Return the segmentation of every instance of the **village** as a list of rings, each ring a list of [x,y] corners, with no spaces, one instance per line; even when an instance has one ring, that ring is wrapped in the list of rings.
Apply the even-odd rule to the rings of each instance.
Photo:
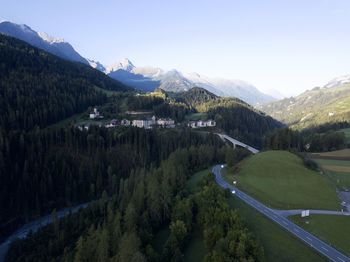
[[[141,128],[150,129],[155,127],[170,128],[174,128],[177,126],[186,126],[191,128],[216,127],[216,122],[210,119],[208,120],[189,121],[185,123],[178,123],[176,124],[174,120],[170,118],[158,118],[154,116],[140,119],[132,119],[134,120],[124,118],[123,120],[113,119],[103,125],[107,128],[114,128],[120,126],[126,127],[131,126]],[[89,115],[89,120],[99,120],[105,117],[99,112],[97,108],[94,108],[93,111]],[[80,127],[81,128],[88,129],[88,126]]]

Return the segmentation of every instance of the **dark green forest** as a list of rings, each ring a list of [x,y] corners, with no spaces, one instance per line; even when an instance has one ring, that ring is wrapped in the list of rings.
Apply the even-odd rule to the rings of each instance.
[[[203,261],[258,261],[263,260],[263,251],[236,212],[230,209],[227,203],[227,194],[218,187],[213,180],[213,176],[209,174],[201,183],[199,191],[191,194],[185,189],[186,181],[195,171],[203,168],[217,161],[221,161],[225,154],[216,152],[215,147],[209,146],[202,146],[177,150],[161,163],[160,168],[137,169],[127,178],[122,180],[113,197],[109,200],[105,191],[102,197],[88,208],[59,222],[55,220],[53,224],[45,228],[35,235],[31,236],[25,241],[19,241],[15,243],[9,253],[7,261],[178,261],[182,261],[184,249],[191,233],[195,227],[200,228],[207,251]],[[169,228],[169,234],[161,252],[155,250],[152,243],[158,230],[165,226]]]
[[[11,224],[16,225],[21,222],[49,211],[56,207],[61,207],[75,203],[83,202],[100,197],[104,189],[110,194],[114,192],[121,179],[129,176],[131,171],[139,167],[158,166],[161,160],[167,158],[170,153],[179,148],[189,147],[193,145],[218,145],[222,143],[213,135],[204,136],[185,130],[181,132],[170,130],[156,130],[152,131],[134,128],[111,131],[103,128],[96,127],[86,131],[81,131],[76,128],[37,130],[28,133],[12,132],[8,135],[1,134],[0,147],[0,183],[1,228],[1,232],[11,228]]]
[[[337,123],[332,123],[321,125],[317,127],[301,130],[303,131],[294,130],[290,128],[284,128],[276,130],[267,135],[264,142],[264,148],[268,149],[279,150],[292,150],[300,152],[304,151],[313,152],[324,152],[338,150],[350,147],[350,145],[347,141],[346,137],[344,133],[339,131],[340,129],[349,127],[350,125],[348,122],[335,122]]]
[[[237,99],[222,99],[202,91],[184,94],[186,98],[175,98],[163,93],[156,95],[138,95],[122,84],[85,65],[66,61],[12,38],[0,35],[0,227],[0,239],[4,239],[20,225],[55,209],[92,201],[90,207],[59,222],[56,218],[54,223],[26,240],[17,242],[8,255],[8,261],[109,261],[161,261],[166,260],[179,261],[183,259],[184,246],[194,228],[200,228],[207,247],[206,261],[225,261],[230,260],[255,261],[262,257],[260,248],[237,214],[226,206],[226,195],[208,178],[203,183],[201,192],[191,194],[184,189],[188,179],[194,172],[227,159],[235,163],[241,154],[234,154],[216,135],[189,129],[185,125],[172,129],[159,129],[147,130],[130,127],[108,129],[94,125],[81,130],[73,124],[53,125],[79,113],[85,112],[95,106],[99,106],[106,117],[120,116],[127,110],[151,110],[159,117],[170,117],[179,122],[185,122],[186,115],[197,112],[205,112],[218,123],[218,128],[253,145],[259,146],[267,133],[281,125]],[[162,252],[154,250],[151,244],[156,233],[163,227],[168,227],[170,234]]]

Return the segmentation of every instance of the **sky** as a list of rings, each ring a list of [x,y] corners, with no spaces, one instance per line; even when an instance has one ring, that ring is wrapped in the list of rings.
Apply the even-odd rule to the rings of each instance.
[[[203,75],[248,81],[263,91],[274,89],[285,95],[296,95],[307,89],[323,85],[334,77],[350,73],[350,1],[344,0],[189,0],[166,1],[162,0],[127,0],[123,1],[113,0],[31,0],[0,0],[0,19],[28,25],[34,30],[45,32],[53,36],[66,39],[83,56],[109,65],[125,57],[129,58],[136,66],[154,66],[166,69],[177,69],[183,72],[197,72]]]

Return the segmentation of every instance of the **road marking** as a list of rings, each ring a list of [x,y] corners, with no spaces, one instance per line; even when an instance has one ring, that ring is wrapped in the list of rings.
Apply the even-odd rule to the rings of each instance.
[[[310,241],[311,241],[313,240],[309,237],[305,237]]]
[[[299,232],[299,230],[295,228],[293,230],[297,232]]]
[[[342,258],[338,257],[337,257],[339,260],[345,262]]]
[[[328,249],[322,246],[320,247],[326,251],[328,251]]]
[[[283,222],[287,227],[288,225],[288,223],[284,221]]]

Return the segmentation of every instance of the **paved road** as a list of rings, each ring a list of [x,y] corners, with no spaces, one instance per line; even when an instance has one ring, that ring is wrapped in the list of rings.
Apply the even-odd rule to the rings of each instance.
[[[30,232],[34,232],[33,233],[37,231],[41,228],[51,223],[52,223],[52,217],[51,215],[47,215],[29,223],[24,225],[15,232],[10,236],[2,243],[0,245],[0,262],[4,261],[8,250],[13,241],[17,239],[22,239],[26,238],[29,233]],[[85,204],[81,204],[74,207],[68,208],[63,209],[57,212],[57,218],[61,218],[68,215],[68,214],[77,212],[77,211],[88,206],[88,203],[83,203]]]
[[[330,215],[349,216],[350,216],[350,212],[346,212],[327,210],[309,210],[310,212],[310,214],[317,214]],[[302,211],[306,210],[305,209],[301,210],[302,209],[290,210],[275,210],[277,209],[273,210],[280,215],[286,217],[293,215],[300,215]]]
[[[295,224],[288,220],[286,217],[282,216],[274,210],[269,208],[263,204],[228,183],[222,178],[221,173],[221,165],[217,165],[213,167],[212,172],[214,173],[217,184],[223,188],[227,188],[235,191],[235,195],[243,201],[261,213],[278,224],[286,230],[301,240],[306,244],[327,258],[332,261],[343,262],[350,262],[350,258],[344,255],[337,250]],[[275,244],[278,245],[278,243]]]
[[[225,139],[229,141],[235,145],[238,145],[247,149],[254,154],[258,153],[259,151],[259,150],[254,148],[239,141],[233,138],[223,134],[217,133],[216,133],[221,139],[225,140]]]

